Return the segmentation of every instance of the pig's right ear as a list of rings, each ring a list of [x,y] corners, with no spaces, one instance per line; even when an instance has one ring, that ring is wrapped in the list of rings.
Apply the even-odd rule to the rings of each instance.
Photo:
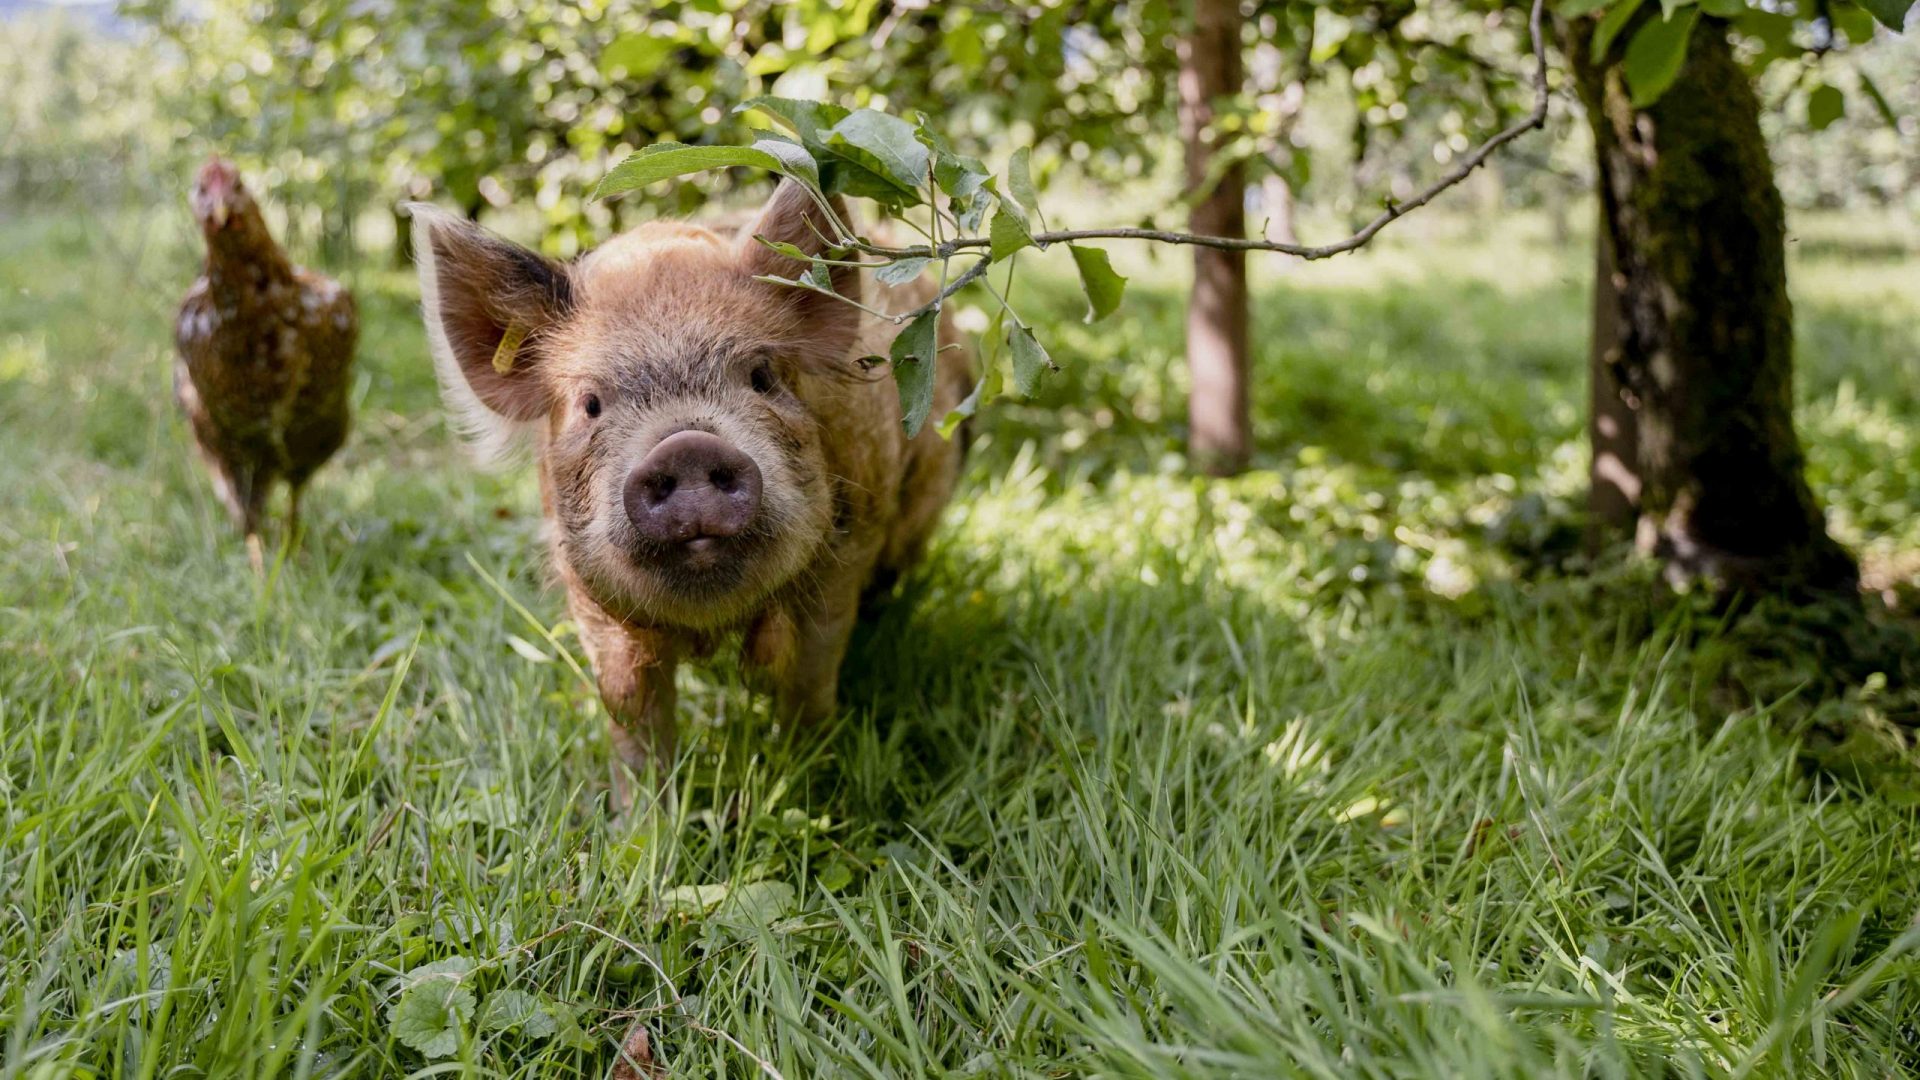
[[[566,266],[493,235],[461,217],[424,203],[409,204],[424,314],[442,392],[464,430],[488,457],[506,448],[521,427],[544,416],[550,407],[549,386],[540,369],[545,338],[572,309],[571,280]]]

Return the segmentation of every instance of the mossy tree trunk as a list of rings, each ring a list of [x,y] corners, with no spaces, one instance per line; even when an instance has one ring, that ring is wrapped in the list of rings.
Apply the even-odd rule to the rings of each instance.
[[[1599,373],[1617,379],[1616,393],[1631,407],[1637,441],[1638,545],[1663,561],[1675,580],[1703,580],[1751,592],[1853,589],[1858,578],[1855,561],[1825,531],[1823,514],[1804,477],[1804,458],[1793,424],[1793,319],[1786,286],[1784,211],[1759,123],[1759,102],[1717,19],[1703,18],[1691,36],[1680,76],[1651,107],[1634,108],[1620,68],[1622,43],[1596,63],[1591,55],[1592,20],[1581,18],[1568,27],[1566,44],[1595,138],[1603,241],[1610,245],[1613,301],[1611,341],[1594,340]]]
[[[1220,476],[1243,471],[1252,456],[1247,258],[1243,252],[1194,247],[1194,281],[1187,319],[1187,356],[1191,383],[1189,403],[1189,455],[1197,467]],[[1196,233],[1236,237],[1245,236],[1245,169],[1239,162],[1217,169],[1215,159],[1214,104],[1242,91],[1241,17],[1237,0],[1193,0],[1193,27],[1180,47],[1179,97],[1182,135],[1186,143],[1186,176],[1190,194],[1196,195],[1189,226]]]

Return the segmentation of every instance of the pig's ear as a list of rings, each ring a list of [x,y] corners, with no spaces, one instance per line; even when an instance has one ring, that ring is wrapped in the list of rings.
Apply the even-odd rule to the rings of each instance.
[[[812,256],[825,253],[835,232],[811,194],[798,182],[783,179],[755,222],[742,231],[738,240],[740,262],[747,273],[794,279],[807,272],[808,265],[775,251],[760,239],[791,245]],[[777,301],[794,317],[798,347],[823,363],[833,363],[845,358],[859,328],[860,311],[848,303],[808,290],[782,286],[768,286],[778,291]],[[850,266],[833,266],[829,275],[835,293],[853,300],[861,300],[860,269]],[[828,200],[835,217],[847,222],[846,205],[836,196]]]
[[[506,448],[521,426],[543,417],[550,405],[548,385],[540,369],[544,339],[570,311],[573,293],[567,267],[496,236],[458,216],[429,205],[410,204],[424,315],[443,395],[465,431],[488,457]]]

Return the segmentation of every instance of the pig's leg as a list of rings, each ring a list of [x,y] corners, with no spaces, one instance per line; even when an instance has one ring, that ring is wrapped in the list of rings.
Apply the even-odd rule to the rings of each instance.
[[[672,766],[675,741],[676,701],[674,679],[676,651],[664,635],[622,627],[603,625],[586,634],[601,697],[610,717],[610,741],[618,757],[613,769],[613,804],[617,812],[625,812],[634,802],[629,777],[644,777],[650,765],[660,771],[659,782],[665,783],[664,772]]]
[[[776,673],[778,702],[782,711],[804,723],[817,723],[830,717],[836,706],[839,673],[857,617],[861,590],[857,579],[830,583],[793,612],[794,648],[788,663]]]

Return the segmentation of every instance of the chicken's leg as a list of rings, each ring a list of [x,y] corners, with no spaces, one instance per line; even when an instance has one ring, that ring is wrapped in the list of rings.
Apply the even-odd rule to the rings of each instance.
[[[265,576],[264,552],[260,534],[268,494],[272,487],[271,477],[254,472],[242,474],[234,478],[240,481],[233,487],[236,498],[238,523],[243,531],[250,563],[257,576]]]

